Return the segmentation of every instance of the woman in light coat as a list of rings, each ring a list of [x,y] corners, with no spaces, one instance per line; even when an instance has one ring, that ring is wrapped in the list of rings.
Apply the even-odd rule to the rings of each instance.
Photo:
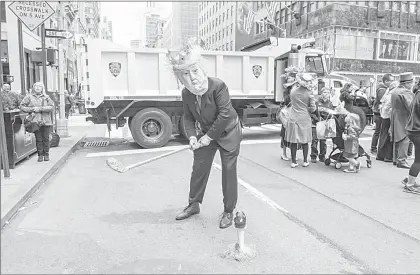
[[[312,142],[312,123],[310,114],[316,111],[315,99],[313,93],[317,86],[316,78],[314,75],[306,73],[297,73],[295,82],[291,83],[292,89],[290,94],[291,106],[290,116],[286,128],[286,134],[285,138],[290,144],[292,159],[291,167],[294,168],[298,166],[296,157],[298,145],[299,143],[302,147],[304,160],[303,165],[305,167],[309,166],[308,158],[309,148],[308,144]]]
[[[53,125],[51,113],[54,107],[54,103],[49,96],[45,94],[45,88],[43,82],[38,82],[33,85],[33,92],[27,95],[22,101],[20,105],[21,111],[28,113],[34,113],[34,118],[31,122],[38,123],[39,130],[34,132],[36,140],[36,145],[38,153],[38,162],[49,161],[49,154],[50,142],[49,138],[52,126]]]

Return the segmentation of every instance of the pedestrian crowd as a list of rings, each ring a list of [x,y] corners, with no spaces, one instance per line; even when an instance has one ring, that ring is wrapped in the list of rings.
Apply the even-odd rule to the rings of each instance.
[[[327,148],[326,139],[331,138],[334,145],[342,149],[340,157],[349,162],[349,168],[343,172],[353,173],[360,172],[360,163],[359,159],[362,155],[367,156],[370,162],[370,156],[376,156],[376,160],[393,163],[398,168],[410,169],[409,177],[402,182],[409,186],[415,186],[415,180],[420,170],[420,152],[418,153],[413,165],[409,165],[407,161],[416,147],[420,147],[420,110],[416,109],[417,103],[416,99],[419,83],[414,84],[414,76],[411,72],[399,74],[399,81],[395,81],[395,76],[386,73],[378,86],[375,98],[370,98],[362,91],[351,84],[346,84],[340,92],[340,105],[334,108],[330,100],[332,92],[329,88],[323,87],[317,99],[313,94],[317,84],[316,77],[303,72],[299,67],[288,67],[284,75],[286,91],[284,97],[285,107],[280,111],[279,116],[282,122],[281,139],[282,154],[281,159],[288,161],[287,148],[291,150],[291,168],[299,167],[295,153],[300,149],[303,151],[303,167],[309,167],[308,154],[312,163],[320,162],[331,163],[326,161]],[[373,105],[373,120],[375,124],[375,130],[372,140],[370,154],[366,153],[359,143],[359,138],[366,125],[370,124],[370,116],[355,104],[356,97],[367,102],[365,106]],[[309,143],[312,147],[309,155]],[[329,131],[332,134],[323,134]],[[341,116],[341,122],[337,117]]]

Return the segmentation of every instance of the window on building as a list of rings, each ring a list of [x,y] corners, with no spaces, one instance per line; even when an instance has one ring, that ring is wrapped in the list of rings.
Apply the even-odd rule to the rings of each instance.
[[[221,25],[222,23],[222,18],[220,14],[219,16],[219,21]]]
[[[233,50],[233,41],[231,41],[230,44],[230,50],[234,51]]]
[[[407,1],[402,1],[401,4],[401,11],[404,12],[408,12],[409,10],[409,6]]]
[[[378,54],[378,59],[392,60],[405,61],[416,61],[415,50],[415,46],[416,36],[412,35],[407,35],[395,33],[391,33],[381,32],[380,34]]]
[[[218,18],[216,18],[216,24],[214,25],[218,26]]]
[[[1,22],[6,22],[6,10],[5,3],[6,2],[2,1],[0,3],[1,20]]]
[[[227,9],[226,15],[226,19],[230,18],[229,17],[229,9]]]
[[[276,11],[275,16],[275,22],[274,22],[276,26],[279,26],[280,22],[280,11]]]
[[[233,14],[234,10],[233,6],[232,5],[231,11],[231,15],[233,18],[233,16],[234,12]]]
[[[311,2],[310,3],[308,8],[308,12],[316,11],[315,10],[315,2],[313,1]]]
[[[233,34],[233,22],[231,25],[231,34]]]

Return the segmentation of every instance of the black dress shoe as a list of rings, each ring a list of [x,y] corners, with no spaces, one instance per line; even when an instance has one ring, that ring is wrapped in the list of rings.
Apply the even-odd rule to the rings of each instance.
[[[394,162],[392,161],[394,160],[385,158],[384,161],[384,162],[389,163]]]
[[[44,157],[42,156],[38,156],[38,162],[43,162],[44,161]]]
[[[376,160],[379,161],[384,161],[384,159],[382,158],[376,157]]]
[[[222,218],[221,218],[219,227],[222,229],[223,229],[227,228],[231,226],[233,222],[233,213],[230,213],[224,212]]]
[[[401,164],[397,164],[397,167],[400,168],[406,169],[410,169],[410,165],[409,165],[405,163]]]
[[[193,203],[188,206],[180,213],[176,216],[176,220],[183,220],[188,218],[192,216],[193,215],[200,213],[200,210],[199,203]]]
[[[50,159],[49,160],[49,155],[45,155],[44,157],[44,161],[49,161]]]

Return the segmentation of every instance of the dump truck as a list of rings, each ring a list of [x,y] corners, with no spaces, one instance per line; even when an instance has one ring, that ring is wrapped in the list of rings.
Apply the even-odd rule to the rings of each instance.
[[[98,124],[107,124],[109,132],[114,124],[116,128],[123,127],[127,122],[133,138],[137,144],[144,148],[155,148],[164,146],[170,139],[172,135],[186,135],[183,119],[183,111],[181,94],[183,87],[176,79],[166,58],[167,49],[156,49],[152,48],[138,49],[129,49],[105,44],[99,39],[88,39],[87,44],[87,61],[89,65],[89,87],[86,92],[85,99],[86,108],[89,114],[86,120]],[[246,127],[259,126],[265,124],[277,124],[276,115],[282,106],[284,89],[283,84],[285,79],[281,76],[288,65],[304,65],[311,72],[323,76],[327,74],[325,57],[322,52],[306,52],[311,45],[303,45],[291,44],[288,48],[288,52],[277,57],[269,52],[202,51],[203,60],[202,65],[208,76],[221,78],[228,85],[232,104],[236,110],[242,123]]]

